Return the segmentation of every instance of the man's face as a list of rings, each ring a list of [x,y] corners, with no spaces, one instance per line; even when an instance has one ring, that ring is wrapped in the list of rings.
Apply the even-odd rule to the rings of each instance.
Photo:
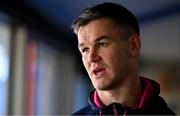
[[[101,90],[110,90],[115,88],[120,85],[122,81],[123,81],[130,71],[130,49],[130,42],[127,40],[123,40],[123,37],[118,26],[115,26],[111,19],[99,19],[93,21],[86,25],[80,27],[77,33],[78,39],[78,46],[80,51],[82,55],[82,60],[84,65],[93,84],[96,89]]]

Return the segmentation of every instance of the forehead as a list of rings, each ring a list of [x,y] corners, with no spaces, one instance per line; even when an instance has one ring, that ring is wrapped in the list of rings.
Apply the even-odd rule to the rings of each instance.
[[[120,30],[119,26],[118,26],[110,19],[104,18],[106,19],[99,19],[92,21],[86,25],[80,27],[77,33],[78,38],[78,42],[80,43],[84,41],[88,41],[93,40],[102,36],[114,36],[118,33],[119,35],[119,30]]]

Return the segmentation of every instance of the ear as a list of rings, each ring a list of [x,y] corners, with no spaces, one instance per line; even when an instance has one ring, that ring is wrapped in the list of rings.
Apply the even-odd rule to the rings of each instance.
[[[140,36],[138,34],[134,34],[128,39],[129,43],[129,47],[130,55],[134,57],[135,56],[139,56],[140,52],[141,45]]]

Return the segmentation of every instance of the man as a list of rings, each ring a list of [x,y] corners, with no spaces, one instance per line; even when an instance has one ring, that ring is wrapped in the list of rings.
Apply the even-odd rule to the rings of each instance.
[[[138,23],[135,17],[132,13],[122,6],[112,3],[104,3],[85,9],[80,15],[74,22],[72,26],[73,29],[78,38],[78,47],[82,55],[82,60],[85,67],[87,71],[93,85],[95,89],[91,93],[89,99],[89,105],[78,111],[73,115],[111,115],[150,114],[162,114],[171,115],[176,113],[169,109],[166,103],[163,98],[159,96],[159,85],[155,81],[145,78],[139,76],[139,63],[140,49],[141,45],[139,28]]]

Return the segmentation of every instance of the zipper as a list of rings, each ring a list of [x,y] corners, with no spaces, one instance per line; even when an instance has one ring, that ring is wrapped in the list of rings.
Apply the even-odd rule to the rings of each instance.
[[[99,115],[100,116],[102,116],[102,110],[100,108]]]
[[[126,115],[127,110],[126,109],[123,115],[123,116],[127,116]]]
[[[113,104],[113,112],[115,116],[117,116],[117,110],[115,106],[115,104]]]

